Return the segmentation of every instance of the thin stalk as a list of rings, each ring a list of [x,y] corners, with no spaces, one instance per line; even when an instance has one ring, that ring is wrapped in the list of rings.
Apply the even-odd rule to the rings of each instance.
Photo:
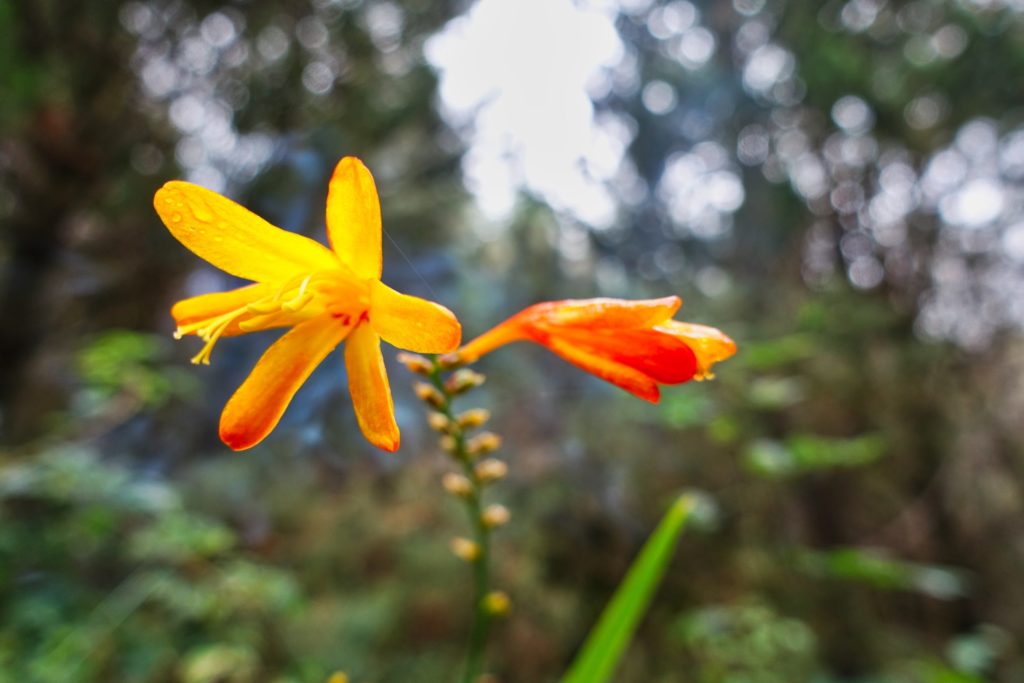
[[[459,463],[465,477],[471,484],[471,492],[461,499],[468,515],[474,541],[479,549],[479,554],[473,562],[474,586],[474,613],[464,670],[461,679],[461,683],[473,683],[482,672],[484,655],[491,624],[492,616],[486,608],[485,599],[490,590],[491,529],[484,523],[482,501],[483,487],[473,467],[472,457],[467,448],[464,430],[458,424],[452,406],[453,397],[445,385],[442,375],[442,369],[436,358],[433,358],[430,379],[432,385],[440,392],[444,399],[443,405],[438,407],[439,411],[447,417],[451,425],[450,435],[455,442],[451,455]]]

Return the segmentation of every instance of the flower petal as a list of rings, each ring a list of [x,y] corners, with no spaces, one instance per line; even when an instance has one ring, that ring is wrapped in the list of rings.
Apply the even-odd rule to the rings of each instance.
[[[342,261],[348,264],[359,277],[379,279],[382,271],[382,231],[379,199],[373,177],[362,161],[354,157],[345,157],[339,161],[330,180],[326,210],[326,221],[328,237],[333,250]]]
[[[465,362],[472,362],[506,344],[527,339],[546,345],[549,338],[566,330],[588,335],[591,331],[611,330],[617,333],[622,330],[642,330],[669,319],[682,303],[676,295],[657,299],[632,301],[606,298],[544,302],[532,305],[467,343],[457,353]]]
[[[345,337],[351,329],[330,316],[318,316],[293,328],[268,348],[247,378],[227,403],[220,419],[220,438],[235,451],[251,448],[264,439],[276,426],[295,393],[316,367]]]
[[[400,440],[399,430],[395,420],[392,397],[380,347],[380,338],[369,325],[359,324],[346,341],[345,357],[350,392],[358,423],[365,437],[374,445],[384,450],[392,452],[398,449]]]
[[[180,329],[190,324],[212,319],[236,310],[253,302],[271,293],[274,289],[268,284],[253,284],[231,290],[199,295],[182,300],[174,304],[171,310],[171,314]],[[244,333],[237,320],[231,322],[219,336],[233,336]]]
[[[733,340],[716,328],[698,324],[670,320],[661,324],[656,328],[674,336],[683,341],[692,349],[696,357],[698,369],[698,380],[713,377],[711,366],[734,355],[737,347]]]
[[[660,398],[660,391],[655,381],[641,372],[609,359],[586,351],[558,338],[552,338],[547,345],[549,349],[567,361],[588,372],[623,389],[640,398],[656,404]]]
[[[551,333],[587,353],[609,359],[638,371],[657,382],[665,384],[678,384],[692,379],[697,371],[697,360],[694,352],[686,342],[656,329],[589,332],[585,330],[569,329]]]
[[[471,363],[490,352],[504,345],[530,338],[527,332],[526,326],[517,314],[475,338],[460,348],[456,353],[465,363]]]
[[[171,234],[195,254],[224,271],[242,278],[262,282],[279,282],[302,272],[337,268],[337,259],[326,247],[304,236],[278,228],[224,196],[196,185],[181,181],[170,181],[154,194],[154,207]]]
[[[630,301],[621,299],[599,298],[580,300],[566,300],[537,304],[526,309],[516,316],[539,323],[557,326],[589,327],[603,329],[613,329],[646,328],[669,319],[681,305],[681,300],[676,295],[655,299]]]
[[[453,313],[443,306],[427,300],[397,292],[378,280],[373,280],[370,289],[370,323],[374,331],[387,342],[397,347],[419,353],[446,353],[457,349],[461,339],[461,326]]]

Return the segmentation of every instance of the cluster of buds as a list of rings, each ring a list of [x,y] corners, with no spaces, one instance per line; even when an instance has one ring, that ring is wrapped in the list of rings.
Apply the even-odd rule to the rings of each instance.
[[[502,446],[501,436],[486,430],[470,436],[469,431],[483,427],[490,419],[490,411],[476,407],[455,414],[452,403],[455,398],[466,394],[484,383],[485,376],[467,367],[458,356],[452,355],[431,359],[414,354],[402,353],[398,359],[411,371],[425,379],[414,384],[416,396],[428,406],[428,424],[438,434],[441,448],[459,467],[460,472],[448,472],[442,479],[443,488],[454,497],[465,502],[478,518],[478,535],[476,540],[458,537],[452,540],[450,546],[453,553],[467,563],[487,562],[487,539],[489,532],[506,524],[510,518],[509,510],[504,506],[495,504],[483,506],[482,498],[485,487],[507,476],[508,467],[503,461],[487,456]],[[490,616],[501,616],[509,611],[509,598],[504,592],[494,591],[486,595],[479,607]]]

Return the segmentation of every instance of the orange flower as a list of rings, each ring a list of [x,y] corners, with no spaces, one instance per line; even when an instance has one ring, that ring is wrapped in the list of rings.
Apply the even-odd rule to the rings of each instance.
[[[569,362],[648,401],[657,402],[660,396],[658,384],[678,384],[692,379],[701,380],[713,377],[710,370],[713,363],[726,359],[735,353],[736,345],[731,339],[715,328],[672,320],[672,316],[682,303],[677,296],[636,301],[601,298],[538,303],[524,310],[468,343],[456,353],[462,362],[471,362],[499,347],[512,342],[526,340],[541,344]]]
[[[372,175],[359,159],[346,157],[339,162],[330,181],[325,220],[331,249],[301,235],[279,229],[220,194],[186,182],[169,181],[154,195],[154,207],[173,236],[197,255],[226,272],[255,283],[234,290],[197,296],[176,303],[171,312],[177,324],[175,336],[196,335],[206,343],[191,362],[207,364],[218,338],[273,328],[292,328],[269,347],[222,411],[219,433],[223,441],[235,451],[255,446],[273,430],[299,387],[326,356],[343,340],[351,397],[360,428],[370,443],[390,452],[399,447],[399,432],[394,416],[393,403],[380,348],[380,338],[396,346],[421,353],[442,353],[458,348],[462,329],[452,312],[437,304],[397,292],[380,282],[382,262],[380,205]]]

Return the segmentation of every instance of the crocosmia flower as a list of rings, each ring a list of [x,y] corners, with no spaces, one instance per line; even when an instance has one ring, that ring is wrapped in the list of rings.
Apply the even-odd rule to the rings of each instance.
[[[445,353],[458,347],[462,330],[453,313],[438,304],[397,292],[382,283],[382,232],[379,201],[373,178],[361,161],[348,156],[339,162],[330,181],[326,212],[326,226],[331,249],[303,236],[276,227],[220,194],[186,182],[170,181],[155,193],[154,207],[171,233],[192,252],[222,270],[253,283],[227,292],[201,295],[178,302],[171,312],[177,324],[176,337],[195,335],[205,343],[192,362],[207,364],[218,339],[273,328],[289,328],[265,353],[222,411],[219,430],[222,440],[235,451],[256,445],[272,431],[300,386],[325,357],[343,341],[350,393],[359,426],[371,444],[392,452],[399,447],[399,435],[379,340],[420,353]]]
[[[472,362],[487,353],[508,343],[525,340],[543,345],[567,361],[645,400],[657,402],[660,396],[659,384],[674,384],[713,377],[710,366],[735,354],[736,344],[716,328],[671,320],[682,301],[677,296],[657,299],[632,301],[605,298],[544,302],[529,307],[468,343],[457,352],[460,361]]]

